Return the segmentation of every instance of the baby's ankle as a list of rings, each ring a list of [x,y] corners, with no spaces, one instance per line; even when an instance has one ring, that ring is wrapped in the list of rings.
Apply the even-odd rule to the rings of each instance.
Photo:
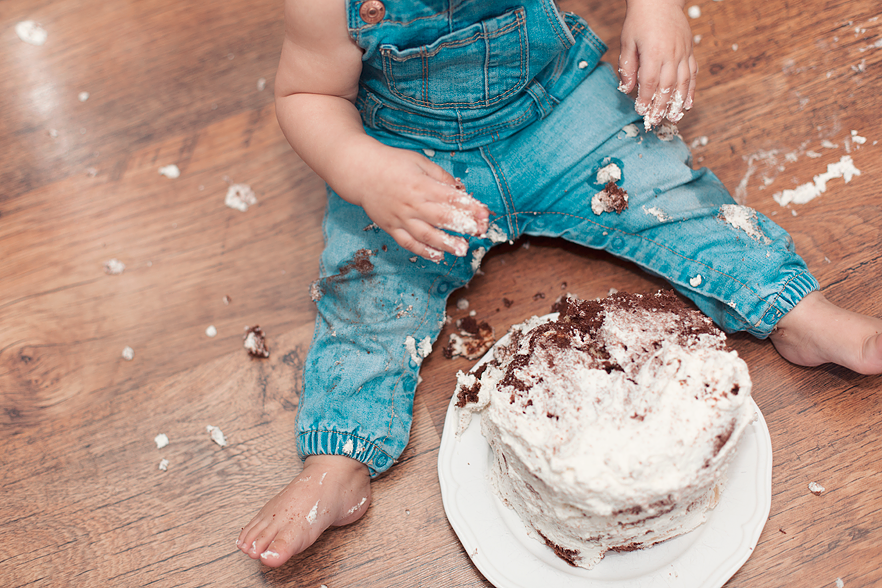
[[[308,467],[310,470],[317,469],[321,469],[330,472],[332,471],[341,475],[348,476],[361,476],[370,477],[369,470],[365,464],[349,457],[340,455],[328,455],[323,454],[307,456],[304,461],[304,472]]]

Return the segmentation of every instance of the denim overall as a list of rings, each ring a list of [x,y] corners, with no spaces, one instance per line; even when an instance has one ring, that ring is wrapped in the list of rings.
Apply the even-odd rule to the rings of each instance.
[[[329,191],[324,230],[327,245],[321,259],[320,278],[311,289],[318,311],[315,334],[306,364],[298,417],[298,446],[301,457],[316,454],[346,455],[365,463],[374,477],[389,468],[407,445],[420,363],[444,324],[447,296],[472,278],[484,253],[496,243],[526,235],[559,237],[624,258],[667,280],[727,332],[745,330],[764,339],[780,318],[818,285],[783,230],[763,215],[736,205],[711,171],[690,169],[688,147],[678,138],[667,142],[645,131],[631,99],[617,90],[618,81],[610,66],[599,61],[606,48],[579,16],[559,13],[554,0],[385,0],[380,22],[366,22],[361,0],[348,0],[349,34],[365,52],[357,105],[368,134],[391,146],[420,151],[463,182],[467,190],[490,208],[494,239],[467,236],[470,254],[462,259],[448,254],[437,264],[402,249],[359,208]],[[622,213],[591,211],[592,197],[604,188],[596,172],[613,161],[623,173],[618,185],[629,193],[628,207]],[[754,225],[725,222],[725,211],[738,212]],[[638,136],[631,136],[623,128],[635,122]]]

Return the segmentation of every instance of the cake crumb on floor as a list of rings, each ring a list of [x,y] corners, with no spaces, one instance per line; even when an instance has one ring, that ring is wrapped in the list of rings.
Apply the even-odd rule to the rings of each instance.
[[[228,443],[223,433],[219,427],[208,425],[206,428],[207,432],[209,433],[211,438],[215,443],[221,447],[225,447]]]
[[[264,331],[257,324],[253,327],[245,327],[246,332],[243,345],[248,352],[252,357],[263,358],[268,358],[270,353],[266,344],[266,339]]]
[[[122,273],[125,269],[125,264],[121,261],[115,258],[113,258],[105,262],[103,266],[105,273],[109,275],[118,275]]]
[[[808,488],[813,495],[820,496],[825,490],[825,488],[817,482],[812,482],[808,484]]]
[[[225,197],[225,205],[231,208],[244,212],[251,206],[258,203],[254,192],[248,184],[231,184],[229,187]]]

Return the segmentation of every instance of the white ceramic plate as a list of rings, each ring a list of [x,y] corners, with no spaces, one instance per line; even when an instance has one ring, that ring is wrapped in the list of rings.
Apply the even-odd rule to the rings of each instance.
[[[498,588],[624,588],[720,588],[746,562],[757,543],[770,511],[771,498],[772,448],[767,425],[754,401],[757,419],[745,430],[728,472],[728,478],[718,506],[709,512],[706,523],[691,532],[647,549],[622,553],[610,552],[590,571],[570,566],[556,556],[550,548],[529,537],[523,524],[515,513],[502,504],[491,489],[487,476],[492,458],[491,450],[481,432],[480,415],[473,416],[470,426],[460,435],[455,434],[460,422],[453,397],[448,408],[439,454],[439,476],[444,507],[449,521],[469,556],[488,581]],[[492,358],[492,350],[473,368]]]

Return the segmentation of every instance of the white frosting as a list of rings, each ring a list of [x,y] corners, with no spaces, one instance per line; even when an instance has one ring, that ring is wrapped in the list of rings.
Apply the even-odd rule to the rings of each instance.
[[[621,169],[614,163],[610,163],[596,172],[596,182],[604,185],[611,181],[615,183],[621,179],[622,175]]]
[[[734,227],[743,231],[754,240],[768,244],[771,242],[759,226],[757,214],[755,210],[745,206],[733,204],[724,204],[720,206],[720,218]]]
[[[211,438],[215,443],[221,447],[225,447],[227,445],[227,441],[223,433],[220,428],[212,425],[207,425],[206,429],[209,434]]]
[[[249,185],[245,184],[231,184],[228,188],[225,198],[225,205],[231,208],[244,212],[251,206],[257,203],[256,195]]]
[[[669,333],[681,333],[682,316],[677,313],[614,309],[604,311],[605,319],[592,342],[585,332],[576,331],[570,347],[536,344],[530,353],[531,337],[519,337],[511,346],[496,346],[494,359],[481,374],[477,402],[468,402],[460,411],[461,426],[467,426],[473,412],[482,412],[482,430],[496,456],[489,477],[500,498],[518,513],[530,532],[539,540],[569,551],[576,564],[590,569],[609,549],[646,547],[691,530],[703,522],[706,510],[715,506],[721,483],[737,442],[754,415],[749,399],[751,384],[746,364],[724,345],[725,336],[719,332],[676,337]],[[519,355],[530,355],[529,363],[512,371],[525,390],[501,383],[512,360]],[[550,318],[534,318],[512,328],[514,333],[528,333]],[[458,388],[475,390],[476,375],[459,373]],[[609,355],[605,368],[596,355],[599,348]]]
[[[154,439],[155,442],[158,449],[161,449],[165,447],[169,444],[169,439],[167,435],[163,433],[159,433]]]
[[[605,212],[612,212],[616,211],[616,206],[620,200],[616,194],[611,194],[608,190],[604,189],[593,196],[591,203],[591,208],[595,215],[599,215]],[[628,195],[625,191],[621,196],[626,205],[628,201]]]
[[[180,170],[177,165],[173,164],[169,164],[159,168],[158,173],[170,179],[174,179],[179,178],[181,174]]]
[[[814,177],[812,182],[801,185],[794,189],[787,189],[773,195],[773,199],[782,206],[786,206],[791,203],[804,204],[812,200],[826,191],[828,181],[842,177],[845,183],[849,183],[854,176],[860,175],[860,170],[855,167],[852,158],[847,155],[843,155],[839,162],[828,164],[827,171]]]

